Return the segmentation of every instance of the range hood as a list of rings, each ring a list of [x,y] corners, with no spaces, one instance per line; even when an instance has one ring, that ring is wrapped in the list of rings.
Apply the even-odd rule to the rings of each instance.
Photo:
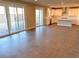
[[[68,8],[67,7],[63,7],[62,16],[68,16]]]

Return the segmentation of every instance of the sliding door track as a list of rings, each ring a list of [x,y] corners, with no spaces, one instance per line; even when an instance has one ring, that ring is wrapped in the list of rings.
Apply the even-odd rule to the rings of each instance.
[[[12,33],[2,36],[0,36],[0,38],[2,38],[15,34],[25,31],[27,30],[23,30],[21,31],[20,31]]]

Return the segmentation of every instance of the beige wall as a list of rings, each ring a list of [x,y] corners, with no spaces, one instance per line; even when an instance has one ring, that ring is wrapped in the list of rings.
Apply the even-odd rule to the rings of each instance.
[[[24,6],[25,10],[25,12],[26,24],[26,29],[35,28],[35,5],[29,4],[25,4],[25,8]]]

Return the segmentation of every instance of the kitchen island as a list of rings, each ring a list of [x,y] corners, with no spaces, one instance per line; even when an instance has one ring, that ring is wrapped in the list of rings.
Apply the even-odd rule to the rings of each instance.
[[[71,27],[72,25],[72,20],[70,19],[60,19],[57,21],[57,25],[60,26],[67,26]]]

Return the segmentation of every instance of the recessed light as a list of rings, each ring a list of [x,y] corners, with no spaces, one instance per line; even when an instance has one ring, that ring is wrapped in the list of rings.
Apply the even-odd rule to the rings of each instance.
[[[39,0],[35,0],[33,1],[37,1]]]
[[[49,3],[48,5],[50,5]]]

